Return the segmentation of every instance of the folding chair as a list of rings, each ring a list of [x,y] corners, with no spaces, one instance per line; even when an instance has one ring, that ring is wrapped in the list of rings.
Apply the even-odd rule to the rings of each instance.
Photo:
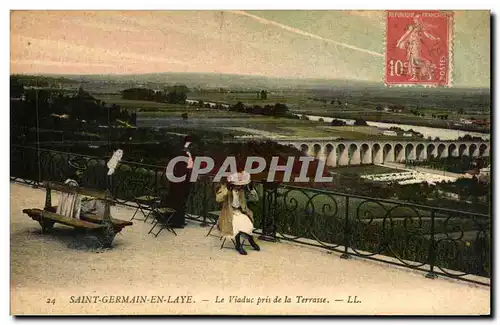
[[[134,197],[133,201],[137,206],[137,207],[131,219],[131,220],[135,220],[134,219],[146,222],[151,214],[152,210],[152,206],[159,203],[160,197],[156,195],[157,196],[149,195],[140,195],[142,196]],[[148,187],[143,179],[132,179],[130,181],[132,188],[136,188],[139,193],[154,193],[154,190],[152,188]],[[136,214],[140,211],[145,218],[143,219],[136,219]],[[148,213],[144,212],[148,209]]]
[[[207,237],[210,235],[214,228],[217,224],[219,216],[221,211],[211,211],[207,213],[207,217],[209,218],[212,225],[209,230],[206,236]]]
[[[160,199],[158,197],[146,195],[134,198],[134,202],[138,205],[131,219],[132,220],[138,220],[146,222],[151,215],[153,211],[154,206],[159,204],[160,203]],[[136,214],[140,211],[142,213],[145,218],[143,219],[139,219],[135,218]],[[147,213],[143,210],[148,210],[148,213]]]
[[[170,220],[173,216],[176,211],[174,209],[166,207],[161,208],[158,206],[154,206],[153,209],[152,213],[155,217],[152,228],[149,230],[148,234],[151,233],[156,237],[160,234],[163,229],[167,229],[167,230],[172,232],[173,233],[177,236],[175,230],[171,227],[169,225]],[[161,225],[160,226],[159,230],[155,233],[153,230],[159,225]]]
[[[222,243],[220,249],[226,248],[231,249],[233,248],[228,247],[224,247],[224,246],[226,242],[227,238],[220,237],[220,240],[222,240]],[[251,245],[247,244],[246,243],[246,238],[242,238],[242,242],[241,243],[242,247],[247,246],[247,247],[251,247]],[[236,247],[236,243],[234,239],[231,239],[232,242],[235,247]]]
[[[221,211],[211,211],[207,213],[207,215],[212,222],[212,225],[206,236],[207,237],[210,235],[214,228],[217,224],[219,216]],[[224,247],[224,246],[226,242],[227,238],[223,238],[222,236],[215,236],[220,238],[218,239],[223,241],[221,245],[219,249],[228,248],[230,247]],[[250,245],[245,245],[246,241],[246,238],[242,238],[242,246],[248,246]],[[235,247],[236,245],[235,240],[231,239],[232,242]]]
[[[211,211],[207,213],[207,217],[209,218],[212,225],[206,235],[207,238],[211,233],[217,224],[219,216],[221,211]],[[220,238],[218,239],[222,240],[222,243],[220,249],[225,248],[224,246],[227,239],[228,238],[224,238],[221,236],[215,236]],[[235,246],[236,244],[233,238],[231,240]],[[243,245],[244,245],[245,239],[243,239],[242,244]]]

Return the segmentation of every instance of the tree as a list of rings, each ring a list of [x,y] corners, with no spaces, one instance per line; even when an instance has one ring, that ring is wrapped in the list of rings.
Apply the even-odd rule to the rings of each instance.
[[[13,76],[11,76],[10,79],[10,97],[13,98],[17,98],[24,94],[24,87],[19,81],[19,79]]]
[[[137,115],[134,111],[130,116],[129,123],[132,125],[137,125]]]
[[[272,115],[277,116],[284,116],[289,111],[288,107],[284,104],[278,103],[276,103],[272,112]]]
[[[365,120],[361,118],[357,118],[354,123],[355,126],[366,126],[368,125],[366,121]]]
[[[263,90],[260,92],[260,99],[262,100],[266,100],[267,98],[267,91]]]
[[[251,112],[253,114],[259,114],[259,115],[263,113],[263,110],[261,106],[255,105],[248,111]]]
[[[177,90],[172,90],[174,91],[170,91],[167,95],[166,100],[167,103],[176,104],[184,104],[186,99],[187,99],[187,95],[185,92]]]
[[[123,99],[134,100],[141,100],[152,101],[156,99],[157,100],[158,99],[158,95],[152,89],[142,88],[128,88],[130,89],[126,89],[121,92],[122,96]],[[80,97],[82,92],[83,94],[83,89],[81,92],[79,89],[79,95]]]
[[[345,126],[346,124],[346,122],[341,120],[335,119],[334,118],[330,124],[332,126]]]
[[[243,103],[241,102],[239,102],[233,106],[233,110],[239,112],[243,112],[245,111],[245,107]]]

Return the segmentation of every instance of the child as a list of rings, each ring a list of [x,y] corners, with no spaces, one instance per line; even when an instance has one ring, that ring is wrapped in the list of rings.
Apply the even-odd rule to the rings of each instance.
[[[222,208],[220,216],[218,220],[218,228],[225,238],[235,239],[235,247],[238,252],[243,255],[247,255],[247,253],[241,244],[241,237],[246,236],[250,244],[255,251],[260,251],[260,247],[256,243],[252,235],[253,229],[253,212],[247,206],[245,195],[245,188],[250,182],[250,174],[243,170],[229,176],[227,182],[222,182],[217,192],[216,197],[217,202],[222,202]]]

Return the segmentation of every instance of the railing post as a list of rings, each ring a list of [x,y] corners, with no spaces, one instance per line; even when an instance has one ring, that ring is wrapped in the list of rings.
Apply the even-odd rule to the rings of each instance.
[[[115,195],[116,193],[114,191],[112,183],[112,175],[106,175],[106,190],[109,190],[112,195]]]
[[[350,257],[349,252],[348,254],[349,242],[350,231],[349,216],[349,198],[350,197],[346,196],[345,207],[345,217],[344,224],[345,222],[344,229],[344,252],[341,256],[342,259],[349,259]]]
[[[430,267],[430,271],[425,276],[426,278],[433,279],[437,278],[437,276],[435,272],[434,273],[435,259],[435,212],[434,209],[431,213],[431,229],[429,251],[429,256],[428,260]]]
[[[273,216],[271,226],[272,232],[271,230],[272,236],[273,239],[274,237],[274,241],[277,241],[276,234],[276,230],[277,228],[276,223],[277,219],[278,203],[278,188],[277,184],[274,188],[273,193],[273,202],[272,200],[273,206]]]
[[[158,180],[158,171],[155,169],[157,168],[152,168],[152,170],[154,177],[152,189],[150,190],[153,192],[149,194],[154,197],[158,197],[161,200],[159,193]]]
[[[42,182],[41,167],[40,154],[40,150],[38,146],[37,145],[36,152],[36,167],[38,171],[37,176],[38,176],[36,181],[35,179],[32,186],[33,189],[39,188],[39,187]]]
[[[45,205],[44,209],[46,210],[48,210],[52,207],[51,198],[51,189],[48,182],[45,184],[46,190],[46,194]]]
[[[275,243],[276,239],[274,227],[275,223],[275,211],[271,211],[270,207],[273,202],[271,195],[272,191],[276,191],[276,184],[269,182],[263,182],[263,189],[262,212],[262,233],[258,238],[265,241],[271,241]],[[271,214],[270,216],[267,214]]]
[[[207,193],[210,187],[209,188],[208,176],[206,179],[204,178],[199,179],[201,180],[205,179],[204,183],[203,196],[202,210],[203,220],[201,224],[200,225],[201,227],[205,227],[209,226],[206,219],[207,219],[208,207],[208,200]]]
[[[263,192],[261,207],[261,221],[262,235],[258,238],[264,237],[265,229],[267,222],[267,217],[266,204],[267,198],[266,200],[267,192],[266,184],[264,181],[262,184],[263,189],[262,194]]]
[[[197,187],[196,189],[196,183],[194,183],[192,188],[186,200],[186,203],[185,212],[187,212],[191,215],[195,213],[196,213],[195,207],[194,206],[194,202],[195,202],[194,198],[198,189]]]

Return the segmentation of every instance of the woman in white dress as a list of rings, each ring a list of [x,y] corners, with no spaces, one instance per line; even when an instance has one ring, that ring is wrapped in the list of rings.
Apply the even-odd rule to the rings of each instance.
[[[235,240],[235,247],[238,252],[243,255],[247,255],[247,253],[241,244],[241,236],[247,237],[250,244],[254,250],[260,251],[260,247],[256,243],[252,235],[254,229],[253,222],[253,212],[247,206],[245,195],[245,188],[250,182],[250,174],[244,170],[231,175],[227,178],[227,182],[222,182],[217,192],[216,197],[217,202],[222,202],[222,207],[218,223],[218,227],[223,237]]]
[[[61,193],[59,197],[59,201],[57,207],[56,213],[63,216],[70,218],[80,219],[81,202],[82,200],[81,195],[76,193]],[[67,178],[64,184],[68,186],[77,188],[79,186],[78,182],[73,179],[77,177],[73,177]]]

